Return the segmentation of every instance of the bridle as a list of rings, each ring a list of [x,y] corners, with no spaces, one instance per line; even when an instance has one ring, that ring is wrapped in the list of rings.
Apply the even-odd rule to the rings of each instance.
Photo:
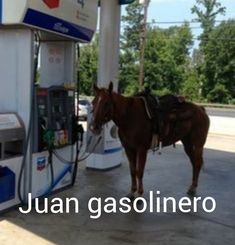
[[[108,94],[109,98],[105,103],[105,104],[101,106],[103,107],[98,109],[103,110],[104,110],[104,118],[101,118],[99,121],[99,123],[96,123],[98,127],[99,128],[103,129],[103,127],[106,123],[110,121],[113,116],[114,110],[114,104],[112,98],[112,94]],[[92,115],[94,112],[94,108],[95,110],[94,106],[91,111]],[[94,122],[94,114],[93,117],[92,121]],[[99,106],[98,104],[97,106]],[[92,126],[91,124],[90,126]]]

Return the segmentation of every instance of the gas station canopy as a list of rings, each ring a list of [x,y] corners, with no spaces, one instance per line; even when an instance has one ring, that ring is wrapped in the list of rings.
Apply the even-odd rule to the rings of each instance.
[[[90,42],[95,32],[97,25],[97,12],[98,0],[87,0],[83,1],[71,0],[68,1],[60,0],[0,0],[0,23],[4,25],[23,25],[35,27],[38,29],[40,29],[55,33],[61,36],[65,36],[70,38],[84,42]]]

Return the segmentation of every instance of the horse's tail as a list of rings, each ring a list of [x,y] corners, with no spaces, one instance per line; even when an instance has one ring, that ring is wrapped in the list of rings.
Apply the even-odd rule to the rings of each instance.
[[[204,106],[200,106],[203,112],[206,114],[208,122],[207,135],[208,136],[210,124],[210,120],[209,115],[208,115]],[[205,172],[206,172],[207,168],[206,170],[205,164],[205,160],[203,157],[202,167],[202,171]]]

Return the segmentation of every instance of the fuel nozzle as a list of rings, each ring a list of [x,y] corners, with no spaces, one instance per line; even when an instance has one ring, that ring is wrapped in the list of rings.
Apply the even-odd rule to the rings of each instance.
[[[43,139],[46,144],[48,148],[48,150],[52,149],[54,148],[55,136],[53,131],[51,130],[47,130],[49,129],[45,130],[43,135]]]

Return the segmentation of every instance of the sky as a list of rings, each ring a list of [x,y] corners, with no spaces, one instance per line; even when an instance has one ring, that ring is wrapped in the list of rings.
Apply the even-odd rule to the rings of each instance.
[[[158,21],[177,21],[190,20],[195,17],[191,13],[191,8],[196,2],[196,0],[151,0],[149,8],[149,15],[148,19],[151,20],[151,19],[155,19]],[[222,5],[226,7],[226,14],[225,16],[221,16],[218,18],[222,19],[235,18],[235,0],[219,0],[219,1]]]
[[[196,15],[191,15],[191,10],[192,6],[196,3],[196,0],[151,0],[148,12],[148,22],[152,22],[150,21],[154,20],[157,22],[175,22],[180,21],[178,22],[185,21],[185,20],[190,21],[196,18]],[[234,18],[235,20],[235,0],[219,0],[222,6],[226,7],[226,12],[225,17],[221,15],[217,17],[217,20],[227,20],[230,18]],[[199,35],[201,30],[200,27],[200,23],[192,23],[191,25],[194,36],[195,36]],[[169,25],[163,24],[159,24],[159,26],[163,28],[165,27],[169,27]]]

